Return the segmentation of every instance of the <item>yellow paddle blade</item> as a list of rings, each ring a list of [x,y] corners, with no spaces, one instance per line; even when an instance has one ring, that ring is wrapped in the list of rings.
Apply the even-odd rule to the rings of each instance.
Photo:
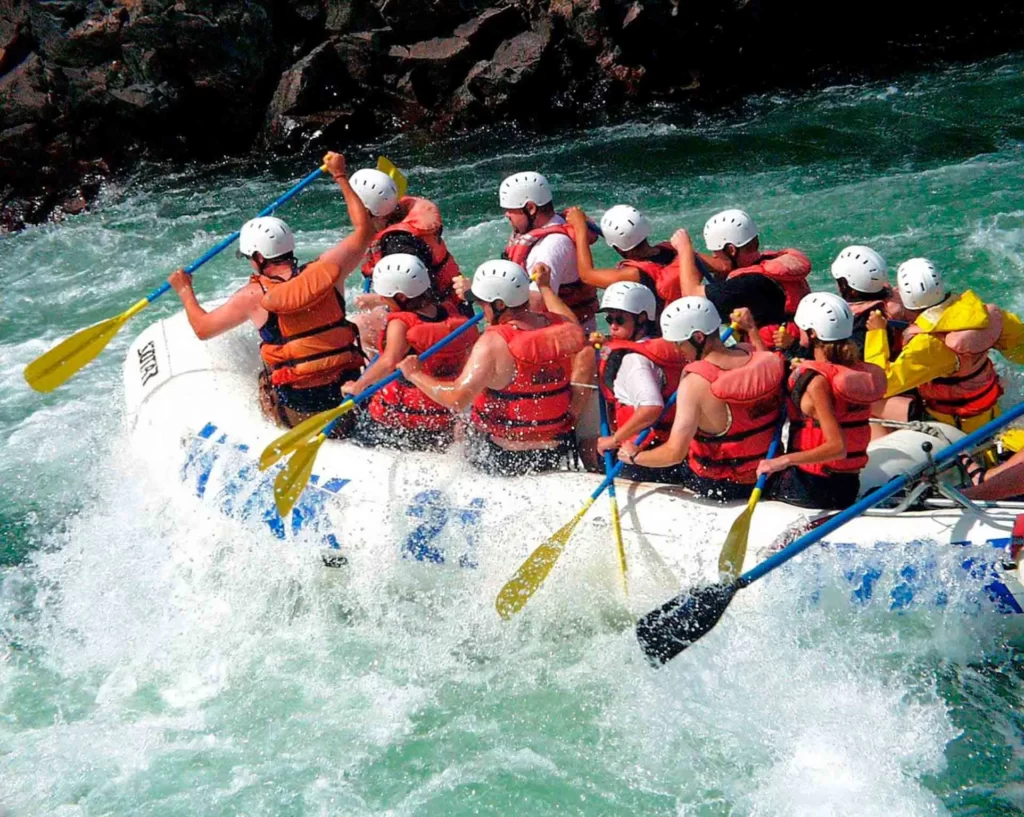
[[[284,517],[289,514],[303,492],[309,480],[318,450],[326,438],[321,434],[299,447],[276,478],[274,485],[275,505],[280,516]]]
[[[550,572],[563,550],[574,529],[593,503],[593,498],[588,501],[572,520],[561,528],[543,544],[533,551],[520,567],[512,578],[506,583],[497,596],[495,605],[498,613],[502,618],[507,619],[523,608],[529,599],[539,588]]]
[[[733,523],[727,536],[719,557],[719,573],[735,578],[741,573],[747,549],[750,527],[755,507],[761,495],[761,491],[755,488],[745,509]]]
[[[352,400],[347,400],[335,408],[319,413],[295,426],[268,445],[261,454],[259,462],[259,470],[265,470],[282,458],[287,456],[301,446],[320,434],[329,423],[351,410],[355,405]]]
[[[624,593],[629,596],[627,572],[628,572],[625,549],[621,530],[620,515],[616,496],[610,496],[610,500],[613,529]]]
[[[380,155],[377,165],[378,170],[387,174],[395,183],[399,198],[405,197],[408,185],[406,176],[389,159]]]
[[[61,385],[98,355],[130,317],[123,314],[81,330],[68,338],[26,366],[24,373],[25,380],[34,390],[45,393],[50,392]]]

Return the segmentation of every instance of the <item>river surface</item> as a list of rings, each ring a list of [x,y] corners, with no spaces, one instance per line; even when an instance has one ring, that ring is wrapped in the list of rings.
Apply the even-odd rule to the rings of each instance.
[[[801,570],[788,571],[699,645],[659,673],[642,662],[628,629],[581,616],[502,627],[488,607],[461,604],[442,587],[339,578],[255,529],[182,505],[138,465],[126,435],[120,369],[127,345],[140,327],[178,308],[173,292],[135,319],[95,362],[50,396],[33,393],[22,381],[23,366],[73,330],[118,313],[245,220],[311,169],[299,161],[269,166],[239,162],[168,172],[154,165],[109,190],[94,212],[0,240],[0,805],[11,815],[810,815],[1007,815],[1024,813],[1024,661],[1013,628],[985,617],[970,619],[955,605],[913,615],[807,603]],[[355,164],[384,153],[408,170],[411,189],[441,203],[452,252],[466,269],[500,253],[507,230],[497,206],[497,185],[508,172],[537,168],[551,179],[560,205],[579,204],[595,214],[618,202],[635,204],[650,216],[659,240],[684,225],[697,237],[707,216],[726,206],[743,206],[761,225],[763,247],[802,247],[813,259],[815,284],[830,288],[829,263],[847,243],[869,243],[895,264],[925,254],[952,280],[1009,309],[1024,309],[1024,57],[1010,56],[864,86],[837,87],[808,95],[755,97],[716,119],[683,119],[670,110],[652,110],[650,120],[535,139],[510,130],[427,144],[400,138],[353,152]],[[304,259],[328,247],[347,228],[339,194],[325,180],[280,211],[295,229]],[[244,280],[248,270],[227,251],[195,275],[200,300],[226,296]],[[204,542],[206,558],[197,564],[181,556],[182,543]],[[1010,372],[1010,399],[1022,392],[1019,378]],[[615,258],[602,244],[597,260]]]

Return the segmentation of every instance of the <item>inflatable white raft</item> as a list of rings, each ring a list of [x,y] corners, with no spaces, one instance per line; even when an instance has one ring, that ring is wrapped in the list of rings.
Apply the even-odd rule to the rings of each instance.
[[[128,423],[137,452],[164,478],[169,474],[196,498],[274,540],[291,540],[324,555],[327,562],[344,565],[348,554],[369,549],[397,558],[439,567],[474,569],[484,589],[496,591],[529,553],[575,514],[602,477],[568,471],[515,479],[489,478],[467,466],[457,447],[444,455],[402,453],[330,440],[321,448],[310,484],[289,518],[281,519],[274,508],[272,486],[276,468],[262,474],[255,465],[260,451],[283,431],[261,416],[256,397],[256,375],[260,365],[254,333],[238,330],[206,344],[195,338],[182,312],[147,328],[131,345],[124,368]],[[843,563],[851,600],[861,604],[872,597],[892,608],[939,604],[967,587],[981,607],[1007,613],[1024,613],[1024,591],[1007,551],[1014,520],[1024,505],[1000,502],[970,509],[942,497],[925,501],[924,509],[873,511],[841,528],[821,545]],[[619,482],[619,501],[630,572],[630,594],[637,607],[659,603],[693,581],[715,578],[719,547],[742,506],[707,503],[671,486]],[[621,594],[606,500],[593,506],[539,596],[582,581],[591,590]],[[774,502],[762,502],[754,515],[745,570],[788,541],[822,514]],[[874,446],[864,482],[878,484],[922,459],[921,441],[944,444],[920,431],[899,431]],[[916,555],[905,562],[875,556],[893,552]]]

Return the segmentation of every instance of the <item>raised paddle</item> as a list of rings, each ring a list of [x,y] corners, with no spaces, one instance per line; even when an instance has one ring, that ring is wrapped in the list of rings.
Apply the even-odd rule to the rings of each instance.
[[[665,604],[642,617],[636,625],[636,635],[643,651],[654,666],[666,663],[710,631],[719,621],[736,593],[784,564],[853,519],[903,490],[932,468],[939,469],[955,461],[960,454],[970,450],[1024,415],[1024,402],[939,452],[932,463],[925,463],[903,475],[895,478],[821,524],[738,578],[684,591]]]
[[[406,195],[408,185],[406,176],[389,159],[380,155],[377,165],[378,170],[388,175],[395,183],[399,200]]]
[[[628,596],[628,570],[624,544],[622,536],[620,518],[616,494],[614,479],[608,487],[609,500],[613,531],[617,552],[624,593]],[[599,386],[597,394],[600,416],[600,427],[601,435],[605,437],[610,435],[607,405]],[[614,469],[614,462],[612,453],[610,450],[603,453],[606,478]],[[600,344],[595,347],[599,363],[600,349]]]
[[[275,502],[280,516],[287,516],[302,493],[308,481],[317,452],[343,415],[359,404],[366,401],[383,388],[401,377],[401,371],[397,370],[356,396],[346,400],[339,406],[316,415],[275,440],[262,452],[259,469],[263,470],[293,450],[293,455],[275,480]],[[424,361],[479,323],[483,318],[483,314],[479,313],[419,355],[419,360]]]
[[[729,531],[719,557],[719,573],[734,578],[739,575],[746,555],[750,525],[755,507],[762,495],[768,477],[766,473],[758,478],[745,509],[734,522]],[[785,409],[783,409],[767,454],[766,459],[774,459],[780,445],[785,417]]]
[[[167,281],[119,315],[79,331],[33,361],[25,368],[24,376],[29,385],[37,391],[47,393],[61,385],[97,356],[124,325],[135,315],[170,289],[170,285]],[[259,213],[257,217],[269,215],[326,172],[326,166],[320,166]],[[183,269],[191,274],[233,243],[239,236],[239,231],[235,231]]]
[[[520,611],[544,581],[563,551],[575,528],[600,495],[613,484],[615,478],[626,464],[619,461],[585,502],[579,512],[567,523],[529,555],[513,576],[500,590],[495,603],[498,614],[505,619]],[[636,438],[635,444],[642,447],[653,430],[649,427]],[[675,404],[678,392],[674,392],[665,405],[659,420]],[[728,339],[737,327],[733,323],[720,335],[723,341]]]

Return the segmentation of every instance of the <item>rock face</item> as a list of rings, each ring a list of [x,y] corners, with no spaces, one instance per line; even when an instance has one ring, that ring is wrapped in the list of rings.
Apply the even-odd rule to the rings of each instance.
[[[977,57],[1020,46],[1024,29],[1024,4],[979,0],[970,7],[863,0],[838,23],[836,13],[808,0],[529,0],[0,0],[0,229],[7,230],[84,208],[105,179],[143,156],[167,159],[209,159],[254,149],[290,152],[356,143],[400,128],[445,134],[496,121],[516,120],[538,128],[593,121],[659,100],[708,107],[741,93],[920,66],[921,59]]]

